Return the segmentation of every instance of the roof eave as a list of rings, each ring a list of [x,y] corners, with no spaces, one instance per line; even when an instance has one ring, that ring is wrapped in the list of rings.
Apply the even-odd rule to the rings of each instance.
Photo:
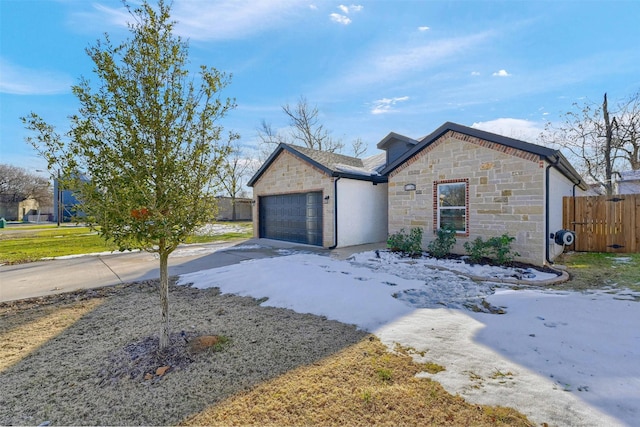
[[[336,171],[335,171],[316,161],[287,144],[280,143],[278,146],[252,178],[248,182],[246,186],[253,187],[262,174],[266,171],[282,151],[286,151],[317,168],[329,176],[336,176]]]
[[[449,131],[453,131],[517,149],[538,155],[542,158],[551,158],[557,151],[551,149],[500,135],[450,122],[446,122],[430,134],[421,139],[418,144],[395,161],[384,168],[380,173],[386,175],[390,173],[420,151],[428,146]],[[574,169],[569,165],[572,171]]]
[[[559,150],[556,150],[553,155],[549,156],[544,156],[543,158],[559,171],[567,178],[584,191],[588,190],[589,186],[584,180],[580,174],[576,171],[570,163]]]
[[[388,183],[388,177],[380,175],[367,175],[357,174],[345,172],[334,171],[331,175],[333,177],[337,177],[350,179],[363,181],[367,181],[375,183]]]

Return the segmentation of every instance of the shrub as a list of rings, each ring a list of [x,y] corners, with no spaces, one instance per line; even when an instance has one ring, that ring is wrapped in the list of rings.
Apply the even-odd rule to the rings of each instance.
[[[493,237],[488,240],[488,242],[494,253],[494,260],[497,264],[502,265],[512,262],[514,258],[520,255],[518,252],[511,252],[511,244],[515,239],[515,237],[508,236],[507,234],[503,234],[502,236],[498,237]]]
[[[483,258],[488,258],[488,247],[487,243],[483,241],[482,237],[478,237],[472,242],[465,242],[464,247],[469,257],[470,262],[474,264],[480,263]]]
[[[463,245],[472,263],[478,263],[486,258],[490,259],[492,263],[499,265],[507,264],[513,261],[515,257],[519,256],[519,252],[512,252],[511,243],[516,239],[504,233],[502,236],[496,237],[492,237],[485,241],[480,237],[476,238],[473,243],[467,242]]]
[[[455,245],[456,241],[456,234],[455,229],[449,226],[444,226],[437,230],[437,235],[436,239],[432,241],[428,244],[427,249],[430,255],[436,258],[443,258],[450,254],[451,249]]]
[[[409,234],[406,233],[404,229],[402,229],[398,232],[393,234],[388,237],[387,242],[388,247],[393,251],[399,251],[411,256],[421,254],[422,252],[422,238],[423,232],[421,228],[415,227],[410,230]]]

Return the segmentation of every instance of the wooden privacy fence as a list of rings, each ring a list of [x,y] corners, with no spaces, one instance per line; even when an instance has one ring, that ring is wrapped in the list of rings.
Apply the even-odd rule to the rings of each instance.
[[[563,197],[563,228],[575,231],[576,237],[573,247],[574,251],[629,253],[640,252],[640,193],[630,195]]]

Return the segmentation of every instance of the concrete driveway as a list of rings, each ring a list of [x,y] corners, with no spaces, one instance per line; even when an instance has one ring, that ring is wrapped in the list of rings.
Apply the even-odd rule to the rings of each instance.
[[[156,255],[144,252],[134,252],[103,255],[89,255],[14,265],[0,265],[0,302],[43,296],[59,293],[159,278],[159,262]],[[292,249],[312,251],[322,251],[322,249],[269,240],[250,239],[241,242],[186,245],[180,247],[169,257],[169,275],[176,275],[238,263],[244,260],[278,256],[286,253],[284,249]]]
[[[118,253],[106,255],[89,255],[14,265],[0,265],[0,302],[9,301],[118,284],[159,278],[159,259],[153,254],[142,252]],[[339,258],[345,258],[356,252],[385,246],[381,244],[357,246],[330,251],[318,247],[266,239],[248,239],[248,240],[220,243],[185,245],[179,247],[169,258],[169,275],[179,275],[238,263],[244,260],[283,256],[295,251],[313,252]]]

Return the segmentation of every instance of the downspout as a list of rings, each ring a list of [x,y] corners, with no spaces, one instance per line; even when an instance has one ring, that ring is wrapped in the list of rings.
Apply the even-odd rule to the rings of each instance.
[[[549,204],[550,196],[549,192],[550,188],[550,168],[557,166],[560,160],[557,156],[555,162],[550,164],[546,167],[545,174],[545,243],[545,261],[551,265],[555,263],[549,259],[549,254],[550,243],[549,212]]]
[[[334,245],[328,248],[329,250],[337,248],[338,242],[338,199],[337,197],[338,193],[337,189],[338,189],[337,183],[341,178],[339,175],[334,181]]]
[[[573,226],[573,230],[572,230],[575,234],[576,228],[575,226],[576,222],[576,187],[580,185],[582,182],[581,178],[577,183],[574,184],[572,189],[573,213],[573,223],[572,221]]]

